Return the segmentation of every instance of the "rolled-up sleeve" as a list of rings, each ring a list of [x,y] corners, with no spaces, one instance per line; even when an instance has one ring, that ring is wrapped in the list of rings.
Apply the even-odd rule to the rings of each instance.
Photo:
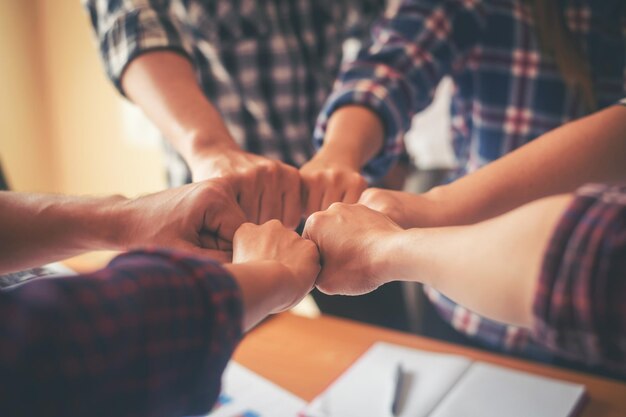
[[[170,0],[82,0],[83,5],[89,13],[91,23],[95,33],[100,52],[107,74],[121,93],[124,94],[121,84],[122,75],[130,62],[135,58],[145,52],[162,49],[170,50],[188,56],[181,37],[180,24],[170,6]]]
[[[373,179],[383,176],[403,149],[402,140],[404,132],[409,128],[412,116],[430,103],[440,79],[458,67],[462,67],[479,39],[484,20],[479,2],[467,1],[425,1],[405,0],[397,10],[389,12],[388,16],[373,28],[373,44],[361,52],[356,60],[342,69],[333,92],[325,104],[318,118],[314,136],[315,147],[322,146],[328,121],[333,112],[344,105],[360,105],[370,108],[379,115],[385,125],[385,136],[383,150],[364,168],[364,174]]]
[[[549,243],[542,267],[534,303],[534,334],[538,341],[562,356],[583,362],[592,366],[599,366],[626,374],[626,275],[626,186],[589,185],[580,189],[561,219]]]
[[[26,283],[14,289],[0,291],[0,415],[7,416],[162,416],[199,415],[209,412],[220,391],[221,374],[242,335],[242,304],[240,290],[232,276],[215,262],[165,250],[143,250],[119,256],[106,268],[89,275],[43,279]]]

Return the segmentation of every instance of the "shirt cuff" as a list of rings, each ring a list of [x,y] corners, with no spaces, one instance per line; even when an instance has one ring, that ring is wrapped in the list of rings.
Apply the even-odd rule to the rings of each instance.
[[[151,8],[138,8],[120,14],[112,19],[110,26],[99,35],[100,51],[107,74],[121,94],[125,95],[121,83],[124,72],[132,60],[144,53],[156,50],[169,50],[190,58],[185,48],[176,26],[170,15],[164,15]]]
[[[385,175],[403,151],[403,139],[404,131],[408,129],[410,121],[408,114],[400,110],[396,103],[397,99],[384,83],[369,79],[364,79],[344,84],[330,96],[319,115],[313,137],[314,146],[318,149],[322,146],[327,128],[328,122],[332,114],[341,107],[348,105],[359,105],[369,108],[381,117],[385,131],[384,143],[380,153],[367,163],[363,169],[364,176],[371,182],[375,181]]]
[[[186,393],[188,400],[186,413],[192,415],[206,414],[216,400],[221,387],[221,375],[243,335],[243,303],[241,291],[234,277],[216,261],[205,258],[196,257],[186,253],[164,249],[144,249],[119,256],[111,262],[111,266],[132,263],[146,255],[149,259],[159,259],[174,266],[177,276],[172,279],[187,280],[188,290],[202,297],[206,329],[198,336],[205,340],[203,359],[196,366],[196,371],[189,385],[195,388]]]
[[[574,199],[562,216],[555,230],[545,253],[534,300],[533,311],[534,316],[533,331],[535,339],[551,350],[567,358],[584,362],[589,365],[618,366],[623,369],[626,340],[626,322],[621,309],[626,288],[623,279],[626,267],[626,187],[592,184],[579,189]]]

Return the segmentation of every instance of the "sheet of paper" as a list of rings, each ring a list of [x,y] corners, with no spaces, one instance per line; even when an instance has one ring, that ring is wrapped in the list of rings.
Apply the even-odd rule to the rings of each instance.
[[[76,273],[72,270],[60,263],[52,263],[43,266],[17,272],[0,275],[0,288],[13,288],[36,279],[52,278],[62,276],[76,275]]]
[[[231,360],[224,373],[223,378],[222,392],[214,409],[208,416],[213,417],[298,417],[299,413],[305,408],[306,402],[264,378]]]
[[[430,417],[499,417],[503,416],[512,417],[565,417],[574,415],[579,403],[584,397],[585,390],[584,386],[525,373],[480,362],[475,362],[434,411]]]
[[[391,410],[397,365],[401,363],[409,379],[406,400],[401,408],[399,417],[426,417],[453,385],[470,366],[470,360],[461,356],[434,353],[412,349],[380,342],[375,344],[323,393],[311,403],[303,415],[310,417],[388,417],[392,415]]]

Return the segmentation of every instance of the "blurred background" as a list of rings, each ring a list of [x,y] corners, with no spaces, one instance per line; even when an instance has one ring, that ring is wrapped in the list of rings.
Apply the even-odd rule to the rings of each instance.
[[[130,196],[161,189],[166,185],[158,134],[139,111],[125,101],[106,78],[98,54],[87,16],[78,0],[0,0],[0,161],[10,186],[16,191],[65,193],[94,195],[113,193],[121,193]]]

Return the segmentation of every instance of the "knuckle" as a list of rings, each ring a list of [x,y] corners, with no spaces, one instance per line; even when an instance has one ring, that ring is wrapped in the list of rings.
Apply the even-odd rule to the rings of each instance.
[[[305,231],[310,232],[311,232],[317,229],[321,224],[323,220],[324,214],[323,212],[315,212],[309,216],[305,223]]]
[[[340,211],[344,209],[346,205],[345,203],[339,202],[334,202],[329,206],[328,210],[333,211]]]

